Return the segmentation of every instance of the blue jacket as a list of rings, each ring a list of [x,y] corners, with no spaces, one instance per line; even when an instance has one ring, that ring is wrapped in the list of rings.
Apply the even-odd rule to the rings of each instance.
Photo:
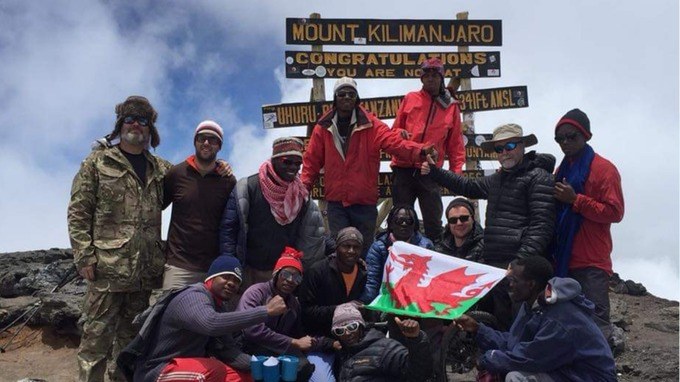
[[[548,289],[552,289],[552,300],[540,297],[531,309],[524,302],[509,332],[498,332],[480,323],[476,338],[480,349],[484,353],[480,361],[481,368],[497,373],[506,373],[512,371],[539,372],[548,373],[556,382],[565,381],[579,382],[596,381],[617,381],[613,356],[605,338],[592,319],[594,305],[582,295],[579,283],[573,279],[556,277],[550,280]]]
[[[367,269],[367,279],[365,288],[359,300],[368,305],[372,300],[376,298],[379,293],[382,280],[384,267],[388,254],[388,249],[392,244],[387,231],[378,235],[369,249],[366,259]],[[434,246],[430,239],[426,238],[416,231],[409,243],[421,247],[428,249],[434,249]]]

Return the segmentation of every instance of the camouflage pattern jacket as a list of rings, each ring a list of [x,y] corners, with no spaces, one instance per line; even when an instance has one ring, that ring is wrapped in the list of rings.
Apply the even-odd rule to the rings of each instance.
[[[163,196],[163,177],[171,167],[170,163],[144,150],[147,161],[146,185],[142,185],[132,166],[117,146],[95,149],[83,162],[73,182],[67,216],[69,233],[75,264],[78,269],[95,263],[95,280],[89,285],[99,292],[128,292],[160,288],[165,260],[161,240],[161,216]]]

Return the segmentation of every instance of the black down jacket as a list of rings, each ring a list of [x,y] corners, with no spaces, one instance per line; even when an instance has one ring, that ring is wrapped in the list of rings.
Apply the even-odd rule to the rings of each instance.
[[[461,247],[456,247],[454,237],[451,233],[447,223],[441,240],[435,247],[435,251],[459,258],[476,262],[480,262],[484,246],[483,235],[483,229],[476,221],[473,225],[472,230],[466,238]]]
[[[522,162],[510,171],[499,171],[483,178],[469,179],[432,166],[430,174],[435,181],[457,194],[474,199],[488,199],[486,214],[482,262],[498,266],[506,266],[512,259],[537,255],[547,257],[547,249],[553,237],[555,224],[554,180],[552,174],[555,164],[555,157],[549,154],[537,154],[532,151],[525,155]]]
[[[406,338],[406,347],[396,340],[388,338],[381,332],[375,329],[370,329],[365,335],[360,342],[352,346],[344,347],[338,354],[335,365],[340,370],[336,373],[338,382],[357,382],[370,381],[375,382],[426,381],[433,372],[433,362],[432,353],[429,349],[431,344],[422,330],[417,338]]]

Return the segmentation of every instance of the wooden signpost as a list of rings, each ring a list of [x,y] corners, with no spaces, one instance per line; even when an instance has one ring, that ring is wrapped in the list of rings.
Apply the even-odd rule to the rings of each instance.
[[[438,52],[426,53],[396,52],[331,52],[285,51],[286,78],[338,78],[346,76],[354,78],[420,78],[422,71],[420,67],[422,63],[429,58],[436,57],[442,60],[445,68],[445,77],[458,77],[463,78],[480,77],[497,77],[501,76],[500,63],[500,51],[487,52],[447,53]]]

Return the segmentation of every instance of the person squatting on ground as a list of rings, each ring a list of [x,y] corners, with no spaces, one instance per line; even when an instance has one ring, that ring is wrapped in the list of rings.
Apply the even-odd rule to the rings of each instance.
[[[356,227],[362,234],[364,241],[362,256],[365,256],[374,236],[377,214],[376,206],[378,198],[378,177],[380,166],[380,153],[381,149],[393,156],[406,159],[415,163],[424,160],[426,153],[435,154],[434,146],[404,140],[399,133],[387,126],[374,115],[361,106],[356,83],[352,78],[345,77],[338,79],[334,87],[333,107],[319,119],[313,130],[308,147],[303,159],[302,180],[307,189],[311,189],[324,169],[324,187],[329,229],[332,237],[336,237],[340,229],[350,226]]]
[[[473,199],[488,199],[484,235],[484,247],[480,261],[489,265],[505,269],[513,259],[531,256],[547,256],[548,246],[553,239],[555,223],[555,200],[553,196],[554,182],[552,174],[556,158],[548,154],[525,153],[525,148],[538,143],[534,134],[523,136],[522,128],[515,124],[506,124],[494,129],[492,140],[483,142],[481,146],[486,152],[495,151],[502,169],[491,175],[475,179],[469,179],[439,168],[431,158],[421,166],[423,174],[429,174],[437,183],[446,187],[454,193]],[[505,278],[490,291],[480,303],[480,309],[492,313],[497,319],[501,329],[507,329],[512,322],[513,312],[518,306],[513,307],[507,293],[508,285]]]
[[[365,322],[361,314],[352,303],[337,305],[334,313],[332,325],[332,331],[335,337],[339,340],[341,348],[336,354],[335,368],[338,381],[411,381],[416,382],[428,380],[432,375],[433,360],[427,335],[421,330],[416,320],[395,318],[401,334],[405,339],[404,343],[386,337],[384,333],[375,329],[367,330]]]
[[[168,162],[150,153],[149,146],[155,148],[161,141],[156,126],[157,114],[147,99],[140,96],[131,96],[115,107],[116,119],[114,130],[104,138],[83,162],[73,182],[67,216],[70,240],[77,269],[88,285],[82,308],[82,335],[77,357],[80,381],[103,381],[106,368],[111,381],[125,380],[114,364],[118,354],[134,337],[138,329],[132,326],[132,319],[147,308],[151,291],[161,286],[165,258],[161,240],[161,211],[163,195],[163,178],[172,165]],[[120,137],[120,144],[110,143]]]
[[[306,355],[311,352],[331,352],[333,348],[333,342],[330,338],[320,337],[312,337],[305,334],[301,318],[301,307],[297,298],[293,293],[301,283],[303,278],[302,253],[290,247],[285,247],[274,267],[274,271],[269,281],[255,284],[246,289],[238,304],[237,311],[249,310],[255,307],[265,305],[274,296],[281,296],[284,300],[288,309],[281,317],[269,317],[265,322],[250,327],[243,330],[245,351],[258,355],[269,355],[278,356],[284,354],[294,355],[300,359],[298,370],[298,381],[308,381],[315,369],[315,365],[309,362]],[[325,366],[320,364],[320,369]]]
[[[520,310],[509,332],[496,331],[464,315],[453,322],[462,329],[473,333],[480,349],[483,353],[478,361],[478,369],[505,377],[505,382],[617,381],[616,370],[611,351],[605,339],[593,320],[593,304],[583,296],[579,283],[575,279],[554,277],[552,267],[546,258],[532,256],[512,261],[508,275],[510,296],[514,301],[522,303]]]
[[[236,312],[226,311],[227,301],[236,296],[242,279],[242,269],[238,260],[230,256],[221,256],[214,260],[209,268],[205,281],[188,286],[171,299],[160,318],[149,317],[136,341],[145,337],[149,347],[137,359],[134,376],[135,382],[176,381],[191,381],[224,382],[253,381],[249,374],[250,364],[250,355],[243,353],[234,340],[233,333],[250,326],[263,322],[270,317],[277,317],[284,313],[287,308],[281,296],[274,296],[264,305]],[[212,353],[214,341],[218,341],[220,345],[219,352]],[[155,320],[155,326],[147,327],[151,320]]]
[[[358,300],[364,289],[367,275],[365,266],[360,259],[363,243],[363,239],[360,232],[354,226],[341,229],[336,240],[336,252],[313,265],[311,269],[305,272],[298,295],[302,310],[302,322],[307,333],[313,336],[321,336],[332,337],[332,324],[335,308],[341,304],[354,301],[356,305],[362,305]],[[322,362],[328,365],[327,374],[321,376],[321,368],[316,369],[312,379],[321,382],[331,382],[335,380],[330,367],[333,363],[333,353],[317,353],[308,355],[312,363]]]
[[[476,262],[480,262],[484,246],[483,235],[483,230],[481,226],[475,219],[475,210],[473,205],[467,198],[459,197],[452,200],[446,208],[445,215],[447,219],[441,241],[435,245],[435,251],[462,259]]]
[[[219,233],[220,255],[229,255],[237,257],[244,266],[244,290],[252,284],[269,281],[276,262],[286,246],[297,248],[304,254],[304,263],[309,266],[319,259],[323,258],[326,248],[325,230],[320,211],[309,195],[298,174],[302,161],[303,142],[294,137],[278,138],[273,143],[271,159],[262,163],[258,173],[239,180],[231,194],[224,210]]]
[[[558,122],[555,129],[555,139],[565,155],[557,171],[554,194],[557,201],[557,221],[554,259],[556,263],[556,276],[570,276],[580,283],[586,297],[595,304],[595,321],[612,345],[612,324],[610,323],[609,280],[613,273],[611,255],[612,249],[611,224],[622,221],[624,213],[624,202],[620,176],[616,168],[610,161],[595,153],[592,147],[586,143],[592,138],[589,118],[580,109],[573,109],[565,114]]]
[[[436,161],[438,167],[442,167],[446,155],[449,161],[449,170],[462,175],[462,168],[465,162],[465,150],[461,127],[460,111],[458,103],[444,86],[444,66],[439,58],[431,58],[424,61],[421,66],[422,72],[420,80],[422,84],[421,90],[408,93],[401,102],[392,129],[399,132],[404,139],[427,144],[434,144],[434,149],[440,154]],[[410,158],[393,157],[391,165],[394,176],[393,183],[393,203],[414,205],[417,198],[422,214],[425,235],[435,243],[440,240],[442,231],[441,218],[443,210],[440,188],[432,179],[420,174],[421,159],[414,161]]]
[[[195,153],[169,171],[164,180],[164,209],[172,203],[172,213],[168,231],[163,289],[177,288],[203,281],[212,262],[219,254],[218,230],[223,210],[236,181],[230,170],[228,176],[223,176],[218,172],[217,155],[223,144],[223,130],[215,121],[205,120],[196,127],[193,140]]]
[[[389,254],[389,249],[395,241],[402,241],[428,249],[434,249],[433,243],[427,238],[420,234],[418,216],[415,210],[411,205],[405,204],[394,205],[388,214],[387,219],[387,230],[377,236],[370,248],[366,257],[367,271],[368,273],[365,288],[359,299],[362,303],[367,304],[371,303],[379,294],[383,277],[384,266]]]

